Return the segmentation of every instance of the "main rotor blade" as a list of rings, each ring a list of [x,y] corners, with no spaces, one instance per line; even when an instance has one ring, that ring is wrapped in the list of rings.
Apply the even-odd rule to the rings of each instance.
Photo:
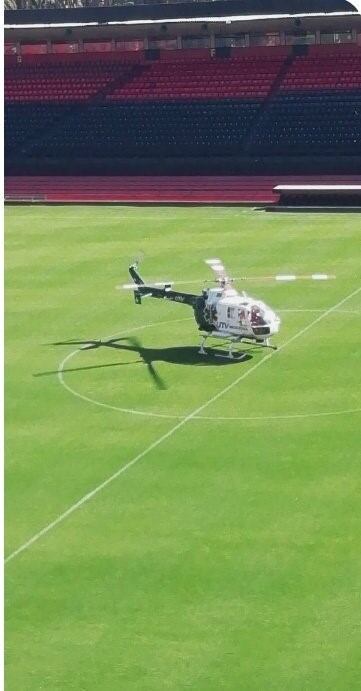
[[[289,282],[287,281],[306,280],[329,280],[337,278],[335,275],[320,273],[313,273],[315,274],[306,275],[284,274],[278,274],[274,276],[260,276],[262,277],[249,276],[237,277],[233,279],[234,281],[241,280],[271,280],[282,281]]]
[[[220,259],[206,259],[205,262],[214,273],[217,281],[229,281],[226,269],[223,263]]]
[[[300,280],[313,280],[318,281],[331,280],[336,279],[336,275],[319,273],[315,273],[308,275],[282,274],[262,276],[250,276],[230,277],[229,281],[233,282],[240,281],[282,281],[286,282]]]
[[[314,273],[316,274],[306,275],[283,274],[263,276],[247,276],[231,277],[228,279],[230,282],[243,281],[282,281],[286,282],[300,280],[313,280],[317,281],[332,280],[336,279],[335,275],[330,274]],[[175,281],[175,285],[185,285],[199,283],[215,283],[211,280],[193,279],[194,280],[180,281]]]

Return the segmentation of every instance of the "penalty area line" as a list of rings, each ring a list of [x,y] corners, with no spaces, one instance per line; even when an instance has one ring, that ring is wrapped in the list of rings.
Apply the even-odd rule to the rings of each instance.
[[[260,366],[274,357],[306,333],[330,314],[339,308],[349,300],[355,296],[361,291],[361,286],[340,301],[321,314],[282,344],[277,351],[272,351],[243,373],[230,384],[224,388],[190,413],[157,439],[101,483],[83,496],[57,517],[11,553],[4,559],[6,564],[28,549],[41,538],[83,506],[114,481],[164,442],[209,406],[227,393],[244,380],[260,367]]]

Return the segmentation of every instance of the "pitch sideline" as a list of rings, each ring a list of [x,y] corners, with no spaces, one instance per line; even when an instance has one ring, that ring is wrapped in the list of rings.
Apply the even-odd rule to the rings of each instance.
[[[6,557],[5,565],[31,546],[91,499],[110,484],[174,434],[188,422],[221,397],[236,386],[264,363],[274,357],[292,343],[306,333],[314,326],[359,293],[361,290],[361,286],[317,317],[305,327],[299,331],[281,345],[277,351],[273,351],[259,361],[230,384],[208,400],[175,425],[168,431],[147,447],[100,484],[82,497],[61,514]]]

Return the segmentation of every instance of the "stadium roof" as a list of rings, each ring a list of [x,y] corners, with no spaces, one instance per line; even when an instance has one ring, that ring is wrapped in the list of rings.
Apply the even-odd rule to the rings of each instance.
[[[206,19],[231,17],[237,21],[245,20],[290,17],[325,16],[357,14],[354,6],[346,0],[226,0],[173,2],[169,0],[165,5],[161,0],[155,5],[153,0],[136,0],[132,5],[126,0],[123,5],[95,7],[88,7],[22,10],[6,10],[4,18],[5,28],[73,25],[122,23],[146,21],[186,21],[197,19]]]

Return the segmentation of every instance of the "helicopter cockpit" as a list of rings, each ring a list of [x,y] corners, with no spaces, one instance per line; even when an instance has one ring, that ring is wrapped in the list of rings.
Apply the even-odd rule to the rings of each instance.
[[[267,322],[266,319],[266,314],[265,310],[260,307],[260,305],[252,305],[250,311],[250,318],[251,326],[266,326]]]
[[[255,335],[271,335],[278,332],[280,324],[280,318],[265,304],[261,302],[249,305],[249,315],[251,327]]]

